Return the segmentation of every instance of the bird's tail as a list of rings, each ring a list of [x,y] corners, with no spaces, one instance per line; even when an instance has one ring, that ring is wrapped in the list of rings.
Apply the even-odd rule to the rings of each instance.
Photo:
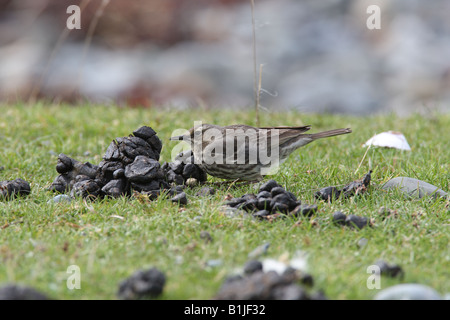
[[[336,129],[322,132],[311,134],[310,133],[310,137],[314,140],[322,138],[334,136],[351,133],[353,131],[349,128],[344,128],[346,129]]]

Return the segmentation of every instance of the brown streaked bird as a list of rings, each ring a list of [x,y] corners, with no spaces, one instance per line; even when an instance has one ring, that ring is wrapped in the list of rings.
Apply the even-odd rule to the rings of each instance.
[[[262,180],[263,176],[268,174],[270,168],[276,167],[287,159],[290,154],[297,149],[317,139],[346,134],[352,132],[350,128],[332,130],[311,134],[303,134],[310,129],[310,126],[288,127],[253,127],[246,125],[232,125],[223,127],[209,124],[201,124],[190,129],[187,135],[171,137],[171,140],[183,140],[191,144],[195,163],[210,175],[224,179],[255,181]]]

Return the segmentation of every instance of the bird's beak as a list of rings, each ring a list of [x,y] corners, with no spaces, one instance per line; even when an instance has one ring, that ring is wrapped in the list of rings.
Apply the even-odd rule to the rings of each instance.
[[[178,141],[182,140],[184,141],[188,141],[190,140],[190,136],[188,135],[181,135],[179,136],[175,136],[170,138],[171,141]]]

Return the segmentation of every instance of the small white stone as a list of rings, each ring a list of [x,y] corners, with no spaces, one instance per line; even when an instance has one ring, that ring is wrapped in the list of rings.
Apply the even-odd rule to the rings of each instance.
[[[402,133],[394,131],[386,131],[388,132],[383,132],[374,136],[367,141],[362,147],[375,146],[386,147],[410,151],[411,149],[405,137]]]

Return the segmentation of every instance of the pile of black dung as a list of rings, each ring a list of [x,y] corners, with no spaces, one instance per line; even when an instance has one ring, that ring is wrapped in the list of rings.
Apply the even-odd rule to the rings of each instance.
[[[366,226],[370,225],[370,222],[368,218],[351,214],[347,216],[347,215],[340,211],[337,211],[333,213],[332,220],[335,224],[340,225],[346,226],[357,229],[361,229],[365,227]]]
[[[22,179],[18,178],[14,180],[10,180],[0,181],[0,199],[10,199],[19,196],[27,196],[31,191],[31,189],[29,183]]]
[[[274,180],[269,180],[259,188],[258,194],[246,194],[240,197],[232,199],[226,202],[226,205],[247,211],[248,212],[252,212],[252,216],[264,219],[270,219],[274,215],[280,213],[290,216],[312,216],[317,210],[317,205],[306,205],[301,203],[292,192],[287,191]]]
[[[147,299],[154,298],[158,297],[163,291],[166,280],[166,277],[163,272],[162,272],[156,268],[152,268],[147,270],[138,270],[128,278],[124,280],[120,283],[117,295],[119,299],[128,300]]]
[[[63,154],[59,154],[56,169],[59,174],[48,189],[62,193],[69,192],[73,196],[78,196],[86,198],[94,198],[107,196],[112,197],[118,197],[124,195],[130,195],[135,191],[157,197],[162,190],[168,190],[172,193],[178,193],[179,189],[170,189],[174,185],[184,185],[189,178],[193,178],[201,183],[206,181],[206,174],[195,164],[190,164],[177,160],[172,163],[165,163],[161,166],[159,161],[162,143],[152,128],[144,126],[134,131],[130,136],[114,139],[107,149],[102,161],[97,166],[88,162],[82,163]]]
[[[372,169],[368,173],[363,176],[363,178],[351,182],[340,189],[334,186],[325,187],[315,193],[315,198],[320,200],[331,201],[336,200],[340,197],[345,198],[353,197],[352,196],[366,192],[370,184]]]

